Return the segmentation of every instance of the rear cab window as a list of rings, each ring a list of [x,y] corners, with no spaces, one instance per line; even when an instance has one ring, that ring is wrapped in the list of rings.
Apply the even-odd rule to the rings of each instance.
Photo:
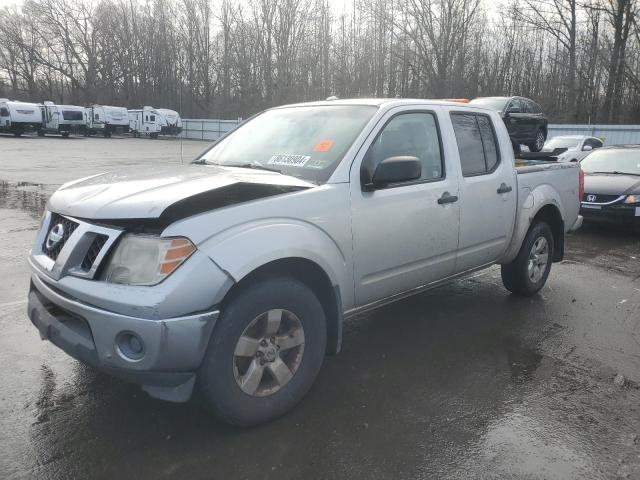
[[[450,115],[454,130],[460,159],[463,176],[468,177],[489,174],[495,171],[500,162],[500,153],[493,123],[488,115],[472,112],[452,112]]]

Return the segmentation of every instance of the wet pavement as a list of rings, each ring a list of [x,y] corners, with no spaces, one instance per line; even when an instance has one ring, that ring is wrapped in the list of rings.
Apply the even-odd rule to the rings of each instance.
[[[529,478],[570,479],[640,478],[640,235],[622,229],[588,226],[568,239],[566,261],[553,266],[549,282],[539,295],[526,300],[511,295],[502,287],[497,267],[349,321],[346,328],[342,354],[328,358],[312,391],[292,413],[272,423],[253,429],[234,429],[217,423],[198,402],[171,404],[149,398],[136,387],[111,378],[73,360],[47,342],[41,341],[25,314],[28,273],[25,258],[33,240],[44,204],[56,185],[101,167],[96,158],[111,149],[106,139],[76,139],[93,159],[80,169],[78,160],[49,153],[58,167],[43,181],[37,153],[27,152],[24,173],[4,171],[6,137],[0,142],[0,193],[0,365],[0,479],[128,478],[228,478],[232,479],[375,478]],[[144,143],[147,156],[170,157],[175,143],[116,139],[132,152]],[[613,383],[617,374],[624,375],[624,386]],[[129,163],[122,152],[116,167]],[[59,139],[35,140],[45,146]],[[21,151],[42,146],[22,145]]]

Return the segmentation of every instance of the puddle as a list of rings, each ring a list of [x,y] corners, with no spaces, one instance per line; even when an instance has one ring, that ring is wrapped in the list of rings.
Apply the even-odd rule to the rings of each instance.
[[[0,209],[15,209],[24,211],[30,214],[33,218],[38,219],[42,216],[46,203],[56,186],[46,185],[27,182],[21,182],[11,183],[0,179]]]

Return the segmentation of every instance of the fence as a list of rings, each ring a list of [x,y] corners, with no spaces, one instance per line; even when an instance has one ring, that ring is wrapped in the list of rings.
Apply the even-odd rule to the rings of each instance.
[[[603,139],[605,145],[628,144],[640,144],[640,125],[603,125],[557,124],[550,124],[548,127],[548,138],[563,135],[582,135],[591,136]]]
[[[606,145],[623,144],[640,144],[640,125],[596,125],[574,124],[549,124],[549,138],[561,135],[584,135],[597,137],[603,139]],[[216,140],[225,133],[237,127],[242,121],[242,119],[232,120],[210,119],[183,119],[183,129],[182,138],[205,140]]]
[[[224,134],[232,130],[241,123],[242,119],[232,120],[210,119],[183,119],[182,122],[183,128],[181,136],[188,139],[209,140],[215,140]]]

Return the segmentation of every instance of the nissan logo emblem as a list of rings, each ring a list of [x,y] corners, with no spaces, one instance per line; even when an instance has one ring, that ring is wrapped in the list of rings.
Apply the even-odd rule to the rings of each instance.
[[[63,224],[59,223],[52,228],[49,233],[45,242],[45,246],[47,250],[51,250],[55,247],[62,241],[64,234],[64,228]]]
[[[590,202],[595,202],[597,197],[593,194],[589,194],[588,196],[587,194],[587,201]]]

